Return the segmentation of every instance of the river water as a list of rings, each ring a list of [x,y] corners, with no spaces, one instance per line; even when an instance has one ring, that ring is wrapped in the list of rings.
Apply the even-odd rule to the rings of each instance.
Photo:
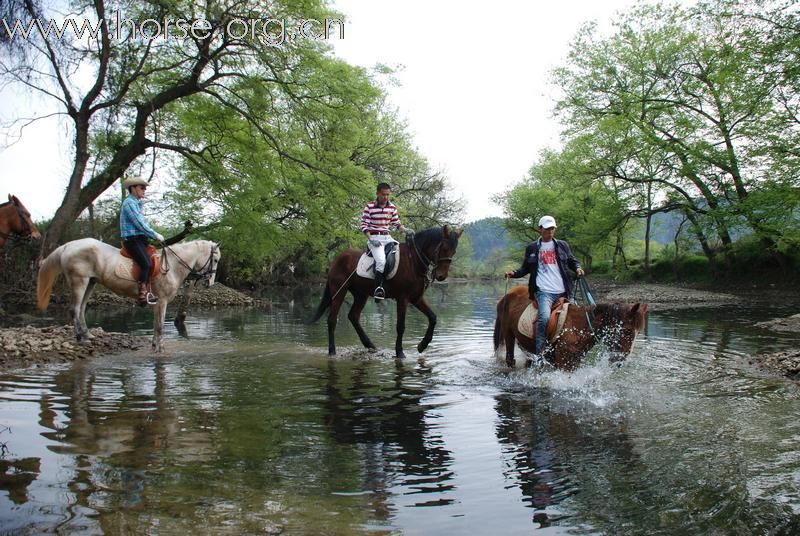
[[[697,311],[651,312],[646,333],[641,334],[623,366],[609,365],[601,348],[574,374],[534,368],[507,369],[492,351],[494,305],[504,286],[450,284],[431,287],[428,297],[440,320],[431,346],[419,359],[414,347],[424,331],[424,316],[410,312],[404,362],[394,360],[394,305],[368,305],[362,322],[375,343],[386,350],[366,353],[342,313],[338,331],[339,357],[327,358],[325,324],[303,325],[312,312],[312,297],[276,301],[265,309],[196,311],[185,339],[168,326],[165,354],[158,358],[142,351],[0,375],[0,465],[6,471],[0,482],[0,532],[87,534],[385,534],[793,534],[800,530],[800,390],[795,383],[762,373],[750,364],[750,354],[798,346],[798,336],[783,336],[750,327],[753,319],[787,315],[797,310],[754,304]],[[88,324],[150,335],[150,316],[130,310],[92,314]]]

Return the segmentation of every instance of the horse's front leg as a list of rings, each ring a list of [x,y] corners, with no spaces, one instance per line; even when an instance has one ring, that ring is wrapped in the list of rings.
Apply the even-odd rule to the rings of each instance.
[[[419,353],[422,353],[428,346],[432,339],[437,320],[436,314],[433,312],[424,296],[412,304],[428,318],[428,325],[424,336],[418,345],[417,349]]]
[[[368,297],[365,295],[358,295],[354,294],[354,302],[348,314],[348,317],[356,332],[360,340],[365,347],[373,351],[377,349],[365,332],[360,323],[360,316],[367,302]]]
[[[155,353],[161,353],[163,349],[162,343],[163,331],[167,304],[167,300],[162,298],[157,303],[154,307],[154,320],[153,331],[152,348]]]
[[[397,324],[396,326],[397,336],[395,348],[396,348],[396,358],[404,360],[405,356],[403,349],[402,340],[405,329],[405,325],[408,300],[397,298]]]

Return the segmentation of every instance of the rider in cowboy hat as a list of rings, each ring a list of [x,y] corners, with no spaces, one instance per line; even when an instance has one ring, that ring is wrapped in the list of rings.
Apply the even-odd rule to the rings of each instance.
[[[150,258],[147,253],[148,237],[162,243],[165,237],[155,231],[146,223],[142,211],[142,201],[149,183],[143,177],[134,176],[125,179],[122,184],[123,188],[127,190],[129,194],[122,203],[120,219],[121,236],[125,247],[131,255],[133,259],[141,268],[139,277],[138,298],[139,305],[146,305],[148,301],[149,276],[152,266]],[[158,300],[151,292],[151,302]]]

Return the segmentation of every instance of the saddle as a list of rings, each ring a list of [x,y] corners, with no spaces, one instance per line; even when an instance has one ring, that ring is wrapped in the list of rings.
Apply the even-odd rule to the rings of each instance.
[[[386,280],[391,280],[396,274],[399,264],[399,244],[396,242],[389,242],[384,247],[386,258],[386,262],[384,270]],[[375,279],[374,262],[371,252],[367,248],[360,258],[358,263],[356,272],[359,276],[370,279]]]
[[[546,334],[548,341],[552,342],[557,339],[561,332],[566,319],[566,314],[570,304],[566,298],[561,297],[552,304],[551,311],[546,330]],[[538,311],[538,303],[534,300],[528,306],[520,317],[517,328],[519,332],[529,338],[535,339],[535,327]]]
[[[129,251],[122,245],[120,252],[121,256],[125,258],[120,260],[115,269],[116,275],[123,279],[129,279],[137,282],[141,271],[140,266],[133,260]],[[160,275],[160,258],[155,247],[151,245],[147,245],[147,253],[150,257],[152,265],[149,276],[149,282],[154,280]]]

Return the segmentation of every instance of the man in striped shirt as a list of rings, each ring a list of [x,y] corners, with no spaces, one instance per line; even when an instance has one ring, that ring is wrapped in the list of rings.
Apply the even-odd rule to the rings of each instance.
[[[374,294],[375,300],[382,300],[387,296],[383,287],[385,275],[384,270],[386,260],[384,246],[394,240],[389,233],[390,228],[394,228],[409,234],[414,234],[411,230],[407,229],[401,224],[396,206],[390,201],[391,187],[386,183],[379,183],[376,190],[376,200],[368,202],[367,206],[363,210],[360,229],[366,234],[368,241],[368,247],[374,259],[375,265],[376,287]]]
[[[146,305],[148,301],[148,285],[150,272],[152,267],[150,258],[147,253],[148,237],[163,243],[164,237],[149,226],[144,219],[142,211],[142,203],[148,183],[143,177],[132,177],[123,181],[123,188],[127,189],[129,194],[122,203],[120,218],[121,238],[126,249],[134,260],[140,267],[138,301],[139,305]],[[154,295],[149,302],[154,302],[158,300]]]

